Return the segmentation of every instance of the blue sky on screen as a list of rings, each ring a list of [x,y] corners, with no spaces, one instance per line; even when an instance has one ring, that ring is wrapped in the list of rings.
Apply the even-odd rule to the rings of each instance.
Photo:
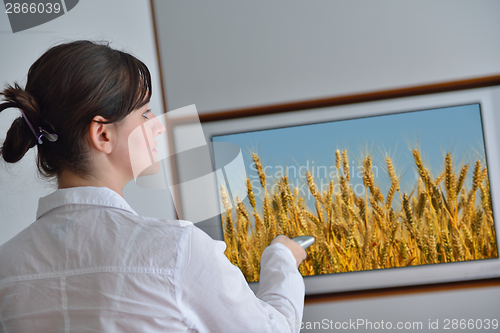
[[[339,121],[244,133],[240,133],[213,137],[213,142],[231,142],[239,145],[243,152],[248,177],[253,181],[254,187],[258,184],[258,179],[251,156],[252,151],[257,153],[266,171],[270,183],[277,182],[282,173],[288,171],[291,185],[301,187],[301,191],[306,189],[303,176],[306,170],[312,172],[318,185],[323,184],[325,188],[336,172],[335,163],[335,150],[347,150],[349,156],[352,186],[362,183],[361,174],[364,156],[370,155],[373,160],[376,185],[380,186],[382,193],[386,194],[390,184],[386,169],[385,158],[390,155],[399,177],[402,191],[410,192],[415,189],[418,176],[411,150],[417,147],[421,152],[424,165],[430,169],[434,178],[444,169],[444,157],[447,152],[452,152],[455,172],[458,172],[464,163],[469,164],[469,183],[471,171],[476,160],[480,159],[484,165],[485,153],[479,104],[467,105]],[[216,158],[221,152],[214,151]]]

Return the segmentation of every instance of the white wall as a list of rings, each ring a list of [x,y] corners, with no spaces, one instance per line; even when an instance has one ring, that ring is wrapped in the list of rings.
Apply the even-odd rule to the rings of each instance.
[[[354,1],[328,0],[303,1],[275,0],[234,1],[230,0],[204,1],[174,1],[154,0],[158,21],[160,49],[168,106],[171,109],[195,103],[200,113],[316,98],[335,96],[500,74],[500,1],[492,0],[459,1],[453,0],[419,0],[412,1],[390,0],[358,0]],[[390,322],[422,321],[425,326],[417,332],[428,332],[428,321],[440,320],[439,331],[443,330],[444,319],[497,319],[500,306],[500,287],[468,289],[322,303],[305,306],[304,322],[328,320],[339,322],[361,319]],[[303,332],[321,332],[325,329],[310,329]]]
[[[5,10],[0,10],[0,86],[3,87],[16,81],[24,85],[27,72],[31,64],[47,49],[60,42],[78,39],[107,40],[111,42],[111,46],[131,53],[143,61],[149,68],[152,74],[154,91],[150,107],[159,113],[164,112],[161,100],[160,82],[156,49],[154,38],[150,4],[149,0],[81,0],[76,7],[61,17],[37,27],[13,35]],[[0,161],[0,245],[8,240],[35,220],[35,214],[38,203],[38,198],[53,191],[55,187],[43,181],[37,180],[34,157],[36,152],[33,148],[20,162],[10,166]],[[168,190],[145,190],[130,182],[125,189],[124,196],[131,205],[139,214],[167,218],[175,218]],[[0,143],[4,138],[12,120],[21,114],[12,108],[0,113]]]
[[[229,0],[203,1],[172,1],[154,0],[158,13],[158,22],[164,79],[166,83],[168,107],[175,108],[195,103],[199,112],[204,112],[315,98],[326,97],[475,77],[500,73],[500,45],[498,41],[500,2],[495,0],[417,0],[357,0],[353,1],[331,0],[300,1],[276,0],[233,1]]]
[[[393,330],[403,332],[467,332],[482,332],[483,330],[467,329],[452,329],[452,319],[465,320],[473,319],[475,325],[477,318],[481,320],[484,328],[488,317],[490,321],[490,331],[498,332],[499,324],[496,331],[491,326],[492,319],[500,320],[498,316],[499,311],[500,287],[488,287],[448,291],[418,293],[406,295],[398,295],[373,298],[355,299],[336,302],[312,304],[305,307],[303,320],[304,328],[301,332],[328,332],[331,326],[355,323],[358,324],[356,332],[389,332]],[[406,324],[412,329],[397,330],[398,322],[404,328]],[[438,321],[438,330],[429,327],[430,322],[434,323]],[[340,329],[333,329],[333,331],[343,332],[352,331],[352,325],[350,330]],[[389,322],[393,329],[380,329],[389,327]],[[367,321],[374,325],[371,329]],[[418,328],[421,322],[421,329]],[[325,327],[325,318],[327,323]]]

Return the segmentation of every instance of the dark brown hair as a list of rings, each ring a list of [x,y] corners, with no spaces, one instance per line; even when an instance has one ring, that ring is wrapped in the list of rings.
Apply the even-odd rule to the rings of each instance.
[[[65,169],[83,177],[91,174],[86,136],[93,118],[99,115],[105,118],[107,123],[113,123],[121,120],[134,110],[139,108],[149,102],[152,90],[150,74],[146,65],[131,55],[111,48],[106,44],[87,41],[77,41],[55,46],[43,54],[30,68],[25,89],[21,88],[16,82],[13,86],[9,86],[0,94],[4,96],[4,103],[0,104],[0,112],[7,108],[12,107],[22,110],[36,131],[40,127],[48,132],[57,134],[58,140],[51,143],[42,137],[43,144],[37,144],[37,139],[22,115],[14,120],[0,149],[0,153],[6,162],[14,163],[20,160],[31,147],[38,145],[37,166],[40,173],[46,177],[56,177]]]

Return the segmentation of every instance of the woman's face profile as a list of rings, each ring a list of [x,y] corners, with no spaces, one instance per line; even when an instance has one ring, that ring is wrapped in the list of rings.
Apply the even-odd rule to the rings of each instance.
[[[157,152],[156,148],[157,144],[156,137],[165,131],[165,127],[153,113],[149,108],[149,103],[142,107],[133,111],[118,124],[118,130],[117,157],[121,165],[130,167],[128,171],[130,180],[139,176],[155,174],[159,169],[159,165],[157,159]]]

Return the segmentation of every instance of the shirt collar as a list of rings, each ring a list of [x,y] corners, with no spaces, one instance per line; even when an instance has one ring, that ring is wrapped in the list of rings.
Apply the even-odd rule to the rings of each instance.
[[[76,204],[105,206],[119,209],[127,211],[135,215],[138,215],[123,198],[119,194],[108,188],[104,187],[75,187],[73,188],[59,189],[45,197],[40,198],[36,217],[39,218],[46,213],[56,208],[66,205]]]

